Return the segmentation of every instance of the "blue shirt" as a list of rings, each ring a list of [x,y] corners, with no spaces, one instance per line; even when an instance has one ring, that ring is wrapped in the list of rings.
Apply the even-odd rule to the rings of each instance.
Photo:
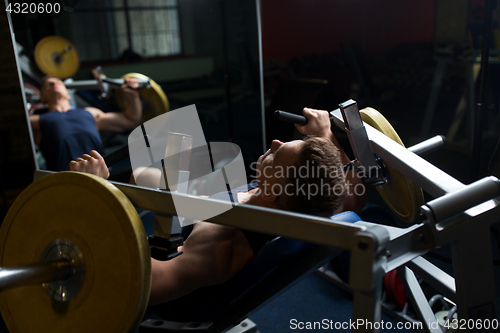
[[[40,115],[40,126],[41,134],[40,149],[46,161],[47,169],[54,171],[58,171],[69,170],[69,162],[93,150],[97,151],[103,156],[104,150],[100,135],[96,127],[94,118],[91,113],[83,109],[72,109],[66,112],[51,111]]]

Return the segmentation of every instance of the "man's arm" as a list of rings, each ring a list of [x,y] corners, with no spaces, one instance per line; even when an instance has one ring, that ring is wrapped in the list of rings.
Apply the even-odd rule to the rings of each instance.
[[[339,149],[341,156],[341,163],[344,165],[350,162],[350,160],[338,142],[332,131],[328,111],[320,110],[316,110],[308,108],[304,108],[303,111],[304,116],[308,119],[308,123],[305,125],[294,124],[299,131],[299,132],[305,135],[311,135],[325,138],[329,140]],[[357,174],[356,170],[353,169],[346,173],[346,182],[348,186],[348,194],[342,204],[341,209],[337,212],[344,211],[352,211],[359,213],[366,203],[367,197],[365,188],[361,178]],[[363,191],[360,191],[359,186],[363,186]]]
[[[93,115],[96,124],[96,128],[100,131],[108,131],[119,132],[133,129],[140,124],[142,117],[142,107],[140,97],[138,91],[129,87],[137,87],[138,83],[135,79],[125,78],[125,84],[121,87],[127,99],[127,108],[122,112],[108,112],[106,113],[99,109],[91,107],[84,108]]]
[[[240,271],[253,256],[252,250],[245,237],[241,231],[235,228],[204,222],[198,222],[182,247],[183,254],[168,261],[158,261],[151,258],[152,270],[152,283],[149,304],[152,305],[173,300],[188,294],[200,287],[219,284],[227,281]]]
[[[151,258],[152,272],[152,282],[149,303],[151,305],[169,301],[183,296],[203,286],[219,284],[228,280],[241,270],[253,256],[253,252],[247,240],[241,231],[236,228],[204,222],[197,222],[193,230],[180,249],[183,254],[168,261],[159,261]],[[97,151],[92,151],[88,154],[85,154],[80,158],[70,162],[70,170],[90,173],[106,179],[109,175],[104,161]]]

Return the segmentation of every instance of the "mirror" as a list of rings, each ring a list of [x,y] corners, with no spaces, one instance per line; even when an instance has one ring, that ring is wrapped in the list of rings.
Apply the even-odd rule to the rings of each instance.
[[[70,52],[76,51],[79,58],[78,71],[70,77],[74,84],[96,79],[91,71],[99,65],[106,78],[119,78],[128,73],[141,73],[155,81],[168,98],[168,109],[173,110],[195,103],[207,142],[224,141],[234,142],[240,146],[247,166],[258,158],[263,149],[261,76],[258,1],[248,0],[235,2],[227,0],[166,0],[107,0],[103,1],[63,1],[60,12],[42,15],[31,13],[21,15],[11,12],[16,42],[20,47],[18,54],[25,94],[35,93],[28,97],[36,109],[44,106],[36,103],[40,80],[44,75],[36,61],[37,56],[52,61],[58,57],[66,62]],[[70,90],[71,105],[77,108],[94,107],[106,112],[120,111],[120,104],[112,93],[110,98],[102,98],[102,92],[98,87],[85,86],[80,89]],[[101,131],[100,135],[106,155],[126,144],[129,130],[121,133]],[[71,43],[69,51],[62,47],[58,53],[48,47],[45,51],[36,50],[41,40],[49,35],[63,38]],[[112,179],[128,182],[130,163],[124,160],[113,167]],[[44,145],[35,137],[36,158],[40,169],[51,168],[39,148]],[[142,105],[144,111],[151,106],[143,98]]]

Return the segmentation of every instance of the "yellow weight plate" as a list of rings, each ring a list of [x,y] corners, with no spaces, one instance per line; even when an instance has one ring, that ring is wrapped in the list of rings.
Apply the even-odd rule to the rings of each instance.
[[[377,190],[388,206],[398,218],[405,222],[412,222],[416,220],[420,213],[420,208],[424,203],[424,199],[422,189],[401,173],[389,164],[385,162],[390,179],[390,184],[384,184],[377,186]],[[404,146],[403,143],[394,129],[387,120],[376,110],[372,108],[364,108],[360,113],[363,121],[367,124],[373,127],[398,143]]]
[[[40,40],[36,45],[34,55],[35,61],[40,70],[47,75],[53,75],[63,79],[73,76],[78,71],[80,63],[79,55],[74,45],[69,41],[64,38],[56,36],[49,36]]]
[[[150,290],[151,276],[150,254],[144,229],[135,209],[125,195],[109,182],[95,176],[73,172],[61,172],[43,177],[26,188],[14,202],[6,217],[0,230],[0,266],[11,266],[39,262],[45,247],[55,239],[63,238],[74,242],[82,252],[85,263],[85,278],[82,287],[74,297],[64,302],[52,299],[41,285],[24,286],[6,290],[0,293],[0,309],[10,332],[134,332],[146,308]]]
[[[150,79],[150,88],[144,88],[140,90],[140,95],[143,101],[143,111],[142,122],[145,122],[157,116],[169,111],[169,102],[162,88],[154,81]],[[119,106],[124,111],[127,105],[127,101],[122,91],[119,88],[116,92],[116,96],[117,102]],[[148,77],[142,74],[138,73],[128,73],[121,78],[125,78],[148,79]]]

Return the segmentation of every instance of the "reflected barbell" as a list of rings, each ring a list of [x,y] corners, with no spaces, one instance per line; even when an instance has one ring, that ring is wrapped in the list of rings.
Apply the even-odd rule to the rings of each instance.
[[[34,56],[36,64],[43,73],[47,75],[52,75],[64,79],[72,77],[78,71],[80,64],[80,60],[78,52],[75,46],[67,39],[57,36],[49,36],[40,40],[35,47]],[[145,122],[159,115],[169,111],[170,108],[168,98],[160,86],[151,79],[144,75],[139,73],[128,73],[121,78],[134,78],[138,80],[141,88],[139,92],[143,102],[143,113],[142,122]],[[88,80],[68,82],[65,84],[68,89],[98,89],[102,88],[102,83],[96,76],[96,80]],[[116,100],[121,109],[124,111],[127,105],[127,100],[119,88],[116,92]],[[123,80],[116,80],[104,77],[99,79],[111,86],[118,86],[122,84]],[[143,83],[147,82],[147,85]]]
[[[116,79],[108,78],[100,73],[98,69],[92,69],[95,80],[83,80],[68,82],[63,82],[68,89],[100,89],[104,96],[108,96],[110,90],[114,89],[117,104],[121,110],[125,110],[128,104],[128,100],[120,87],[124,82],[124,78],[135,78],[139,84],[138,90],[141,98],[142,106],[142,122],[145,122],[170,110],[168,98],[162,88],[152,79],[140,73],[129,73],[122,76],[122,79]]]

